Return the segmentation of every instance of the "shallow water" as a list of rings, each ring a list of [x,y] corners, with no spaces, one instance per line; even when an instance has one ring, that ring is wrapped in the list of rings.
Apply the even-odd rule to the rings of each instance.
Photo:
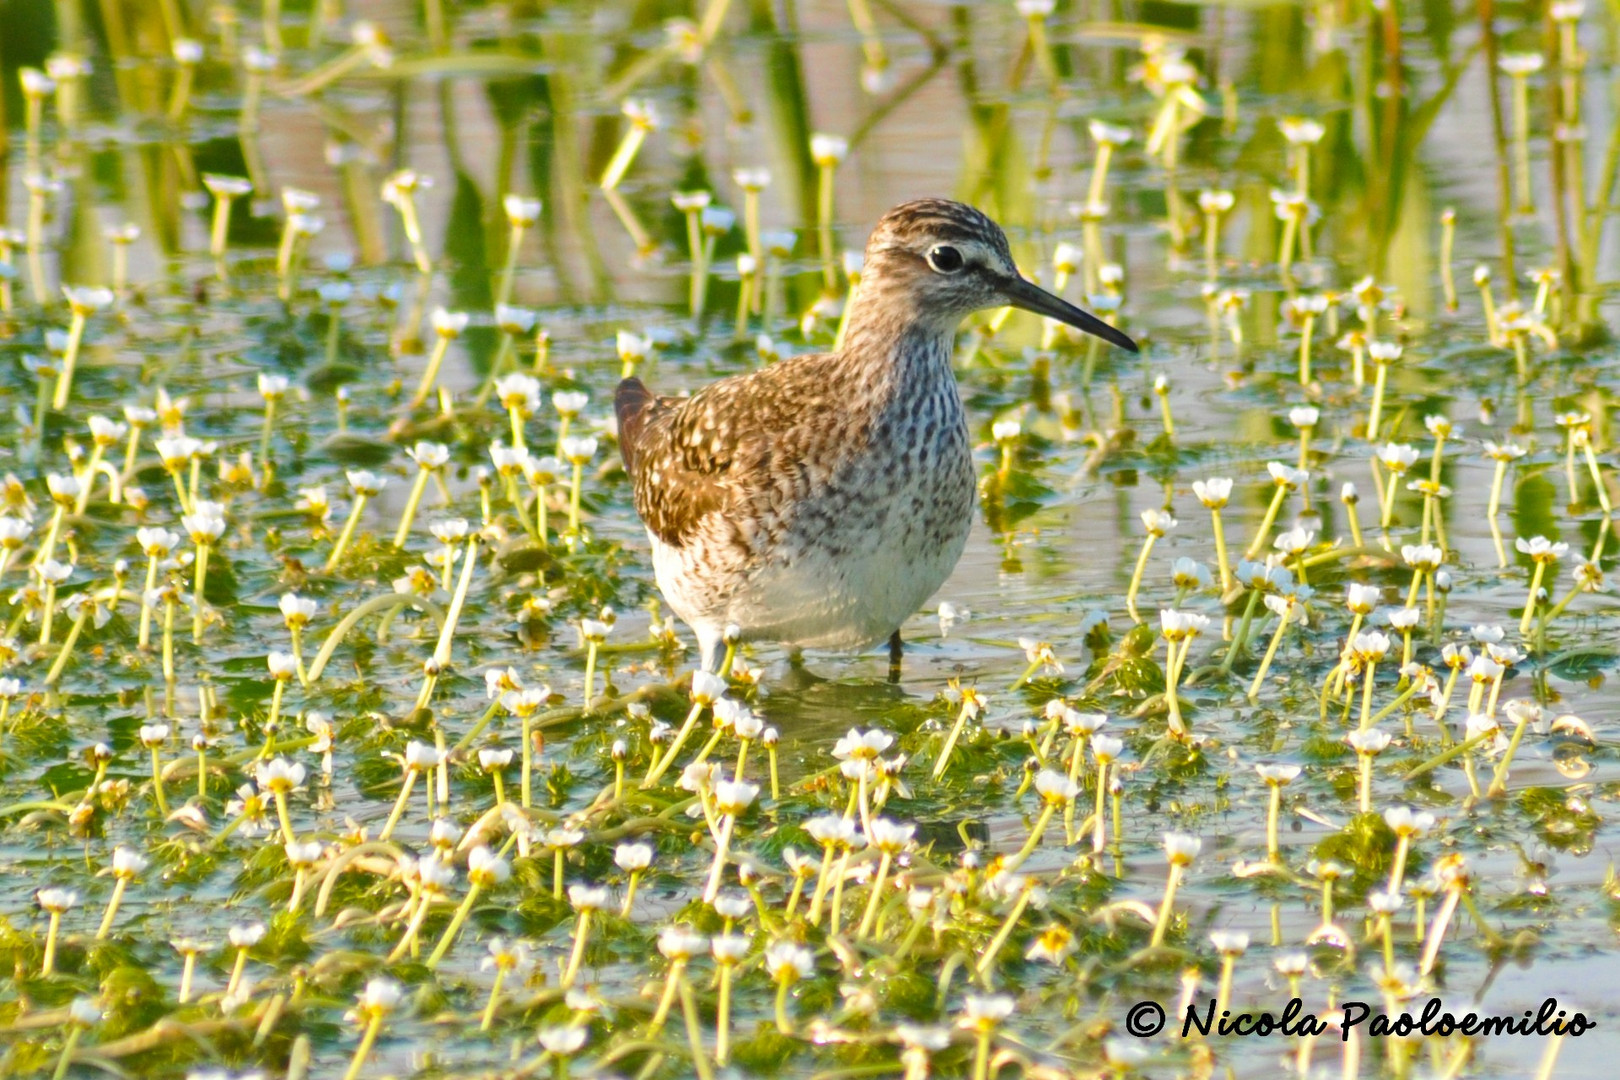
[[[221,618],[194,648],[182,607],[171,700],[156,653],[135,648],[136,602],[84,632],[56,687],[44,684],[69,619],[38,649],[39,622],[22,620],[0,796],[0,942],[18,974],[0,988],[5,1074],[55,1067],[70,999],[93,996],[105,1017],[80,1041],[82,1073],[100,1045],[131,1075],[298,1065],[339,1076],[358,1043],[343,1015],[371,975],[404,984],[365,1074],[552,1070],[535,1030],[589,1022],[576,1072],[635,1072],[667,967],[653,950],[664,925],[721,926],[699,899],[713,841],[670,821],[631,920],[600,919],[581,981],[605,1007],[593,1019],[555,991],[574,921],[541,850],[475,912],[435,977],[418,959],[385,964],[404,927],[355,925],[407,896],[398,879],[346,877],[331,910],[284,915],[293,878],[274,831],[217,840],[271,708],[265,656],[289,641],[275,602],[287,590],[318,599],[306,659],[339,619],[435,547],[428,524],[481,512],[474,476],[507,417],[473,401],[498,345],[490,314],[508,237],[500,196],[538,194],[545,211],[520,244],[511,293],[550,335],[529,445],[549,451],[558,434],[552,390],[587,391],[580,429],[602,436],[584,479],[586,543],[567,552],[567,475],[550,485],[551,551],[544,575],[482,564],[428,717],[411,714],[438,629],[409,611],[374,645],[372,620],[337,649],[319,684],[286,687],[284,740],[310,708],[334,717],[334,772],[297,746],[311,783],[291,798],[292,827],[330,862],[363,827],[375,839],[393,807],[407,741],[460,738],[487,708],[482,674],[506,666],[554,691],[533,801],[554,815],[585,815],[613,774],[609,743],[629,740],[631,781],[646,771],[647,723],[614,706],[585,721],[580,619],[618,612],[599,670],[625,695],[689,672],[696,654],[648,644],[655,585],[608,419],[620,330],[663,339],[637,373],[670,394],[754,367],[757,332],[789,354],[828,348],[833,327],[798,328],[822,287],[809,133],[854,136],[835,183],[836,248],[855,249],[884,209],[916,194],[949,194],[977,203],[1006,225],[1024,271],[1050,285],[1055,244],[1085,242],[1076,216],[1096,155],[1086,121],[1101,118],[1133,129],[1109,170],[1100,251],[1124,269],[1122,323],[1147,345],[1140,359],[1069,344],[1043,350],[1037,320],[1017,314],[991,338],[971,319],[958,354],[985,498],[965,556],[937,598],[971,614],[944,633],[933,609],[908,622],[905,678],[888,686],[885,656],[810,655],[801,671],[774,645],[744,650],[762,685],[738,690],[781,735],[782,793],[742,819],[733,845],[776,874],[812,814],[845,809],[844,790],[812,782],[849,726],[895,731],[912,791],[883,812],[919,826],[918,881],[958,862],[966,833],[988,856],[1018,851],[1040,807],[1017,789],[1030,749],[1017,734],[1056,695],[1107,714],[1125,749],[1124,829],[1098,863],[1055,822],[1026,866],[1051,894],[1048,913],[1027,912],[988,982],[1019,1003],[996,1037],[1004,1075],[1088,1074],[1140,1047],[1152,1075],[1199,1072],[1203,1042],[1124,1035],[1126,1009],[1149,998],[1173,1010],[1186,969],[1213,995],[1220,967],[1208,930],[1250,934],[1232,986],[1236,1006],[1277,1009],[1288,995],[1271,961],[1298,950],[1322,918],[1308,863],[1332,849],[1358,808],[1345,722],[1318,722],[1317,694],[1346,635],[1345,583],[1379,584],[1384,606],[1404,602],[1422,500],[1403,492],[1383,551],[1366,423],[1370,395],[1320,324],[1307,386],[1282,301],[1373,277],[1391,298],[1376,334],[1404,342],[1383,414],[1429,466],[1424,417],[1442,413],[1458,427],[1442,453],[1449,592],[1440,640],[1460,643],[1479,622],[1516,630],[1530,566],[1512,541],[1541,535],[1570,544],[1550,594],[1562,598],[1581,559],[1613,572],[1615,543],[1581,460],[1572,507],[1557,412],[1585,410],[1608,488],[1617,357],[1604,332],[1616,245],[1598,212],[1567,223],[1553,211],[1571,170],[1553,168],[1556,61],[1530,81],[1533,213],[1512,216],[1513,145],[1494,139],[1493,87],[1512,135],[1511,85],[1483,56],[1551,46],[1557,27],[1502,12],[1487,44],[1474,14],[1430,4],[1402,12],[1398,77],[1381,27],[1333,6],[1065,6],[1044,24],[1059,82],[1048,84],[1025,20],[1008,6],[875,6],[891,76],[876,94],[861,89],[863,42],[844,3],[736,4],[701,63],[652,62],[675,6],[455,7],[442,49],[414,6],[351,7],[307,49],[308,12],[288,12],[283,62],[243,140],[241,46],[260,40],[259,12],[241,9],[233,46],[196,10],[206,49],[182,125],[164,118],[176,79],[158,12],[128,13],[127,42],[87,10],[83,39],[29,7],[4,42],[7,223],[27,228],[30,171],[61,178],[40,243],[41,307],[24,243],[13,252],[12,308],[0,323],[0,463],[37,503],[28,561],[50,518],[44,475],[64,472],[89,415],[185,394],[185,431],[217,442],[219,462],[252,452],[255,481],[233,489],[206,461],[201,492],[229,500],[207,597]],[[1600,972],[1612,939],[1615,605],[1603,592],[1577,596],[1501,692],[1587,721],[1598,741],[1531,732],[1514,753],[1507,798],[1476,800],[1457,761],[1411,782],[1403,774],[1442,748],[1424,712],[1379,760],[1372,806],[1430,809],[1439,823],[1414,845],[1410,881],[1450,850],[1467,856],[1473,897],[1506,951],[1459,913],[1424,988],[1456,1011],[1517,1012],[1551,995],[1600,1019],[1597,1031],[1559,1044],[1555,1076],[1600,1075],[1615,1020]],[[1292,406],[1318,405],[1307,491],[1318,553],[1349,537],[1340,485],[1355,482],[1370,553],[1317,566],[1310,624],[1285,636],[1257,704],[1244,699],[1254,660],[1182,690],[1200,753],[1166,744],[1161,642],[1151,668],[1086,684],[1132,625],[1124,604],[1149,509],[1180,520],[1149,556],[1140,611],[1176,605],[1172,559],[1215,564],[1210,519],[1190,485],[1213,475],[1237,480],[1224,520],[1234,561],[1259,526],[1272,490],[1265,463],[1298,458]],[[941,944],[906,947],[900,891],[875,938],[851,949],[805,924],[738,924],[753,940],[731,1015],[745,1072],[900,1071],[894,1023],[955,1024],[969,986],[959,961],[984,951],[1010,903],[985,899],[979,874],[970,903],[938,913]],[[742,214],[734,167],[769,167],[762,226],[796,231],[774,312],[732,341],[742,224],[720,236],[704,323],[687,311],[691,258],[671,192],[704,188]],[[131,475],[152,500],[143,512],[97,496],[69,525],[77,569],[63,593],[106,586],[120,557],[138,590],[137,525],[180,527],[177,499],[147,431]],[[36,379],[22,363],[70,320],[56,285],[113,283],[107,226],[135,222],[126,296],[90,321],[70,404],[35,432]],[[1130,75],[1150,28],[1187,47],[1211,115],[1183,135],[1176,169],[1143,152],[1160,100]],[[1531,267],[1567,265],[1555,296],[1557,349],[1533,339],[1522,385],[1511,350],[1491,346],[1472,269],[1481,262],[1532,303]],[[1594,9],[1580,22],[1584,199],[1598,199],[1613,131],[1614,18]],[[39,160],[31,159],[17,70],[62,47],[86,52],[94,68],[75,131],[49,108]],[[1298,114],[1325,125],[1310,157],[1313,253],[1282,274],[1270,192],[1293,183],[1278,119]],[[168,803],[194,795],[200,687],[215,695],[206,829],[160,822],[138,726],[167,718]],[[1159,902],[1167,830],[1204,838],[1177,902],[1171,953],[1132,958],[1149,936],[1133,915],[1093,922],[1105,901]],[[1354,957],[1319,947],[1301,989],[1308,1007],[1378,998],[1379,944],[1358,936]],[[628,92],[663,116],[617,188],[660,250],[644,258],[596,184],[628,126],[618,107]],[[1249,289],[1240,345],[1207,315],[1200,189],[1235,192],[1221,231],[1217,287]],[[680,794],[667,786],[650,802],[590,816],[566,879],[625,885],[611,858],[626,818],[643,819]],[[798,1037],[778,1041],[760,949],[781,936],[811,943],[817,970],[795,992]],[[276,299],[283,188],[318,194],[326,227],[310,241],[291,305]],[[286,91],[338,55],[354,19],[377,19],[395,41],[392,69],[358,68],[317,95]],[[449,508],[430,484],[405,555],[387,545],[417,471],[403,452],[418,437],[450,444]],[[540,964],[527,985],[510,984],[493,1035],[477,1030],[492,977],[478,963],[492,935],[527,938]],[[445,357],[452,415],[407,408],[435,338],[426,313],[438,305],[473,316]],[[1266,850],[1264,761],[1306,766],[1285,792],[1280,856],[1297,882],[1234,875]],[[216,279],[201,173],[258,176],[232,218],[226,283]],[[433,272],[423,283],[381,181],[404,166],[435,180],[418,201]],[[82,754],[103,741],[130,800],[77,830],[68,819],[91,775]],[[928,778],[955,710],[939,696],[953,678],[989,697],[942,783]],[[1531,1075],[1548,1041],[1499,1037],[1473,1045],[1465,1075]],[[1218,664],[1244,607],[1201,588],[1180,603],[1212,618],[1187,668]],[[1481,443],[1513,437],[1531,448],[1511,469],[1499,519],[1512,562],[1501,570],[1486,513],[1494,468]],[[1443,1073],[1463,1042],[1431,1039],[1403,1063],[1379,1040],[1361,1044],[1362,1072]],[[334,573],[322,569],[349,507],[346,467],[389,476]],[[109,943],[94,941],[116,843],[153,857],[122,903]],[[38,977],[46,931],[34,891],[50,884],[76,889],[54,978]],[[1238,1074],[1274,1068],[1295,1041],[1220,1038],[1206,1052]],[[253,993],[224,1004],[230,925],[271,922],[247,969]],[[474,763],[457,762],[450,816],[465,827],[496,800]],[[292,380],[273,427],[274,482],[263,485],[261,371]],[[1049,922],[1072,927],[1080,948],[1059,967],[1021,958]],[[1443,299],[1439,213],[1456,210],[1456,313]],[[209,1041],[151,1050],[126,1044],[166,1016]],[[664,1031],[662,1076],[694,1070],[678,1005]],[[178,1004],[180,935],[206,940],[193,1003]],[[1065,668],[1021,686],[1023,638],[1049,643]],[[393,839],[424,854],[429,830],[420,782]],[[1342,926],[1358,931],[1376,866],[1338,890]],[[335,509],[327,528],[294,509],[300,488],[326,483]],[[964,1034],[934,1062],[944,1075],[972,1075],[973,1042]],[[350,282],[335,354],[320,285]],[[705,960],[694,980],[712,1054],[715,994]],[[1416,962],[1411,897],[1394,918],[1403,963]],[[496,486],[491,518],[517,548],[524,530]],[[22,560],[5,573],[8,624],[24,610]],[[1021,420],[1006,477],[992,423]],[[1100,659],[1082,639],[1096,612],[1113,631]],[[1393,656],[1375,681],[1375,711],[1397,696]],[[1342,1048],[1331,1034],[1315,1049],[1315,1068],[1337,1073]],[[649,697],[662,721],[683,719],[683,696]],[[1167,378],[1174,436],[1164,432],[1154,378]],[[1445,672],[1422,622],[1417,658]],[[868,889],[851,883],[846,924],[859,919]],[[505,716],[487,730],[507,748],[521,740]],[[431,951],[450,904],[422,930]],[[1290,496],[1275,532],[1303,511]]]

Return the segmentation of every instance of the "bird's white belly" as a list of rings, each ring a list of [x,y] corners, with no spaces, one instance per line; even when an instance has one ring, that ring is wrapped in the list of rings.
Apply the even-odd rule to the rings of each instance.
[[[670,608],[706,642],[716,639],[727,624],[736,624],[748,639],[777,641],[805,648],[862,649],[884,640],[931,597],[950,575],[962,553],[971,524],[971,502],[952,535],[929,537],[923,528],[900,526],[868,535],[855,542],[829,546],[816,536],[789,537],[733,584],[724,600],[716,595],[714,578],[703,572],[704,544],[675,548],[651,536],[655,575]]]
[[[942,544],[910,544],[878,536],[869,548],[835,556],[822,547],[806,546],[790,560],[774,562],[760,568],[731,604],[732,620],[749,635],[810,648],[860,649],[882,641],[902,625],[946,581],[964,549],[967,521],[960,537]]]

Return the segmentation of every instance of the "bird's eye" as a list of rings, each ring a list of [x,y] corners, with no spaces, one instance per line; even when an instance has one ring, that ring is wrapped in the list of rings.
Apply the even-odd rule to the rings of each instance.
[[[946,245],[939,245],[930,250],[926,257],[929,264],[936,272],[951,274],[960,271],[966,263],[959,249]]]

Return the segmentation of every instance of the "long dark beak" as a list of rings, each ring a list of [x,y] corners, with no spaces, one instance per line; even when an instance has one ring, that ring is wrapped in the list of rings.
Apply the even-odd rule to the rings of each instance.
[[[1129,336],[1095,316],[1043,290],[1022,277],[1002,282],[1000,293],[1009,305],[1059,321],[1133,353],[1139,352],[1139,347]]]

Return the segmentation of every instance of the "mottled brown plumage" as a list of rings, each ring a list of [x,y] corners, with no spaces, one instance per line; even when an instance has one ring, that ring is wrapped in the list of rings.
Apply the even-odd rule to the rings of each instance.
[[[1125,335],[1019,278],[1000,227],[971,207],[943,200],[921,200],[896,207],[873,231],[842,350],[790,358],[753,373],[722,379],[687,399],[656,397],[636,378],[621,382],[615,400],[623,458],[634,483],[634,505],[649,530],[658,582],[673,610],[697,632],[706,668],[713,668],[725,626],[736,624],[745,636],[807,647],[860,648],[888,638],[944,582],[960,555],[973,519],[974,477],[966,419],[950,362],[956,327],[971,311],[1010,304],[1041,312],[1135,350]]]

